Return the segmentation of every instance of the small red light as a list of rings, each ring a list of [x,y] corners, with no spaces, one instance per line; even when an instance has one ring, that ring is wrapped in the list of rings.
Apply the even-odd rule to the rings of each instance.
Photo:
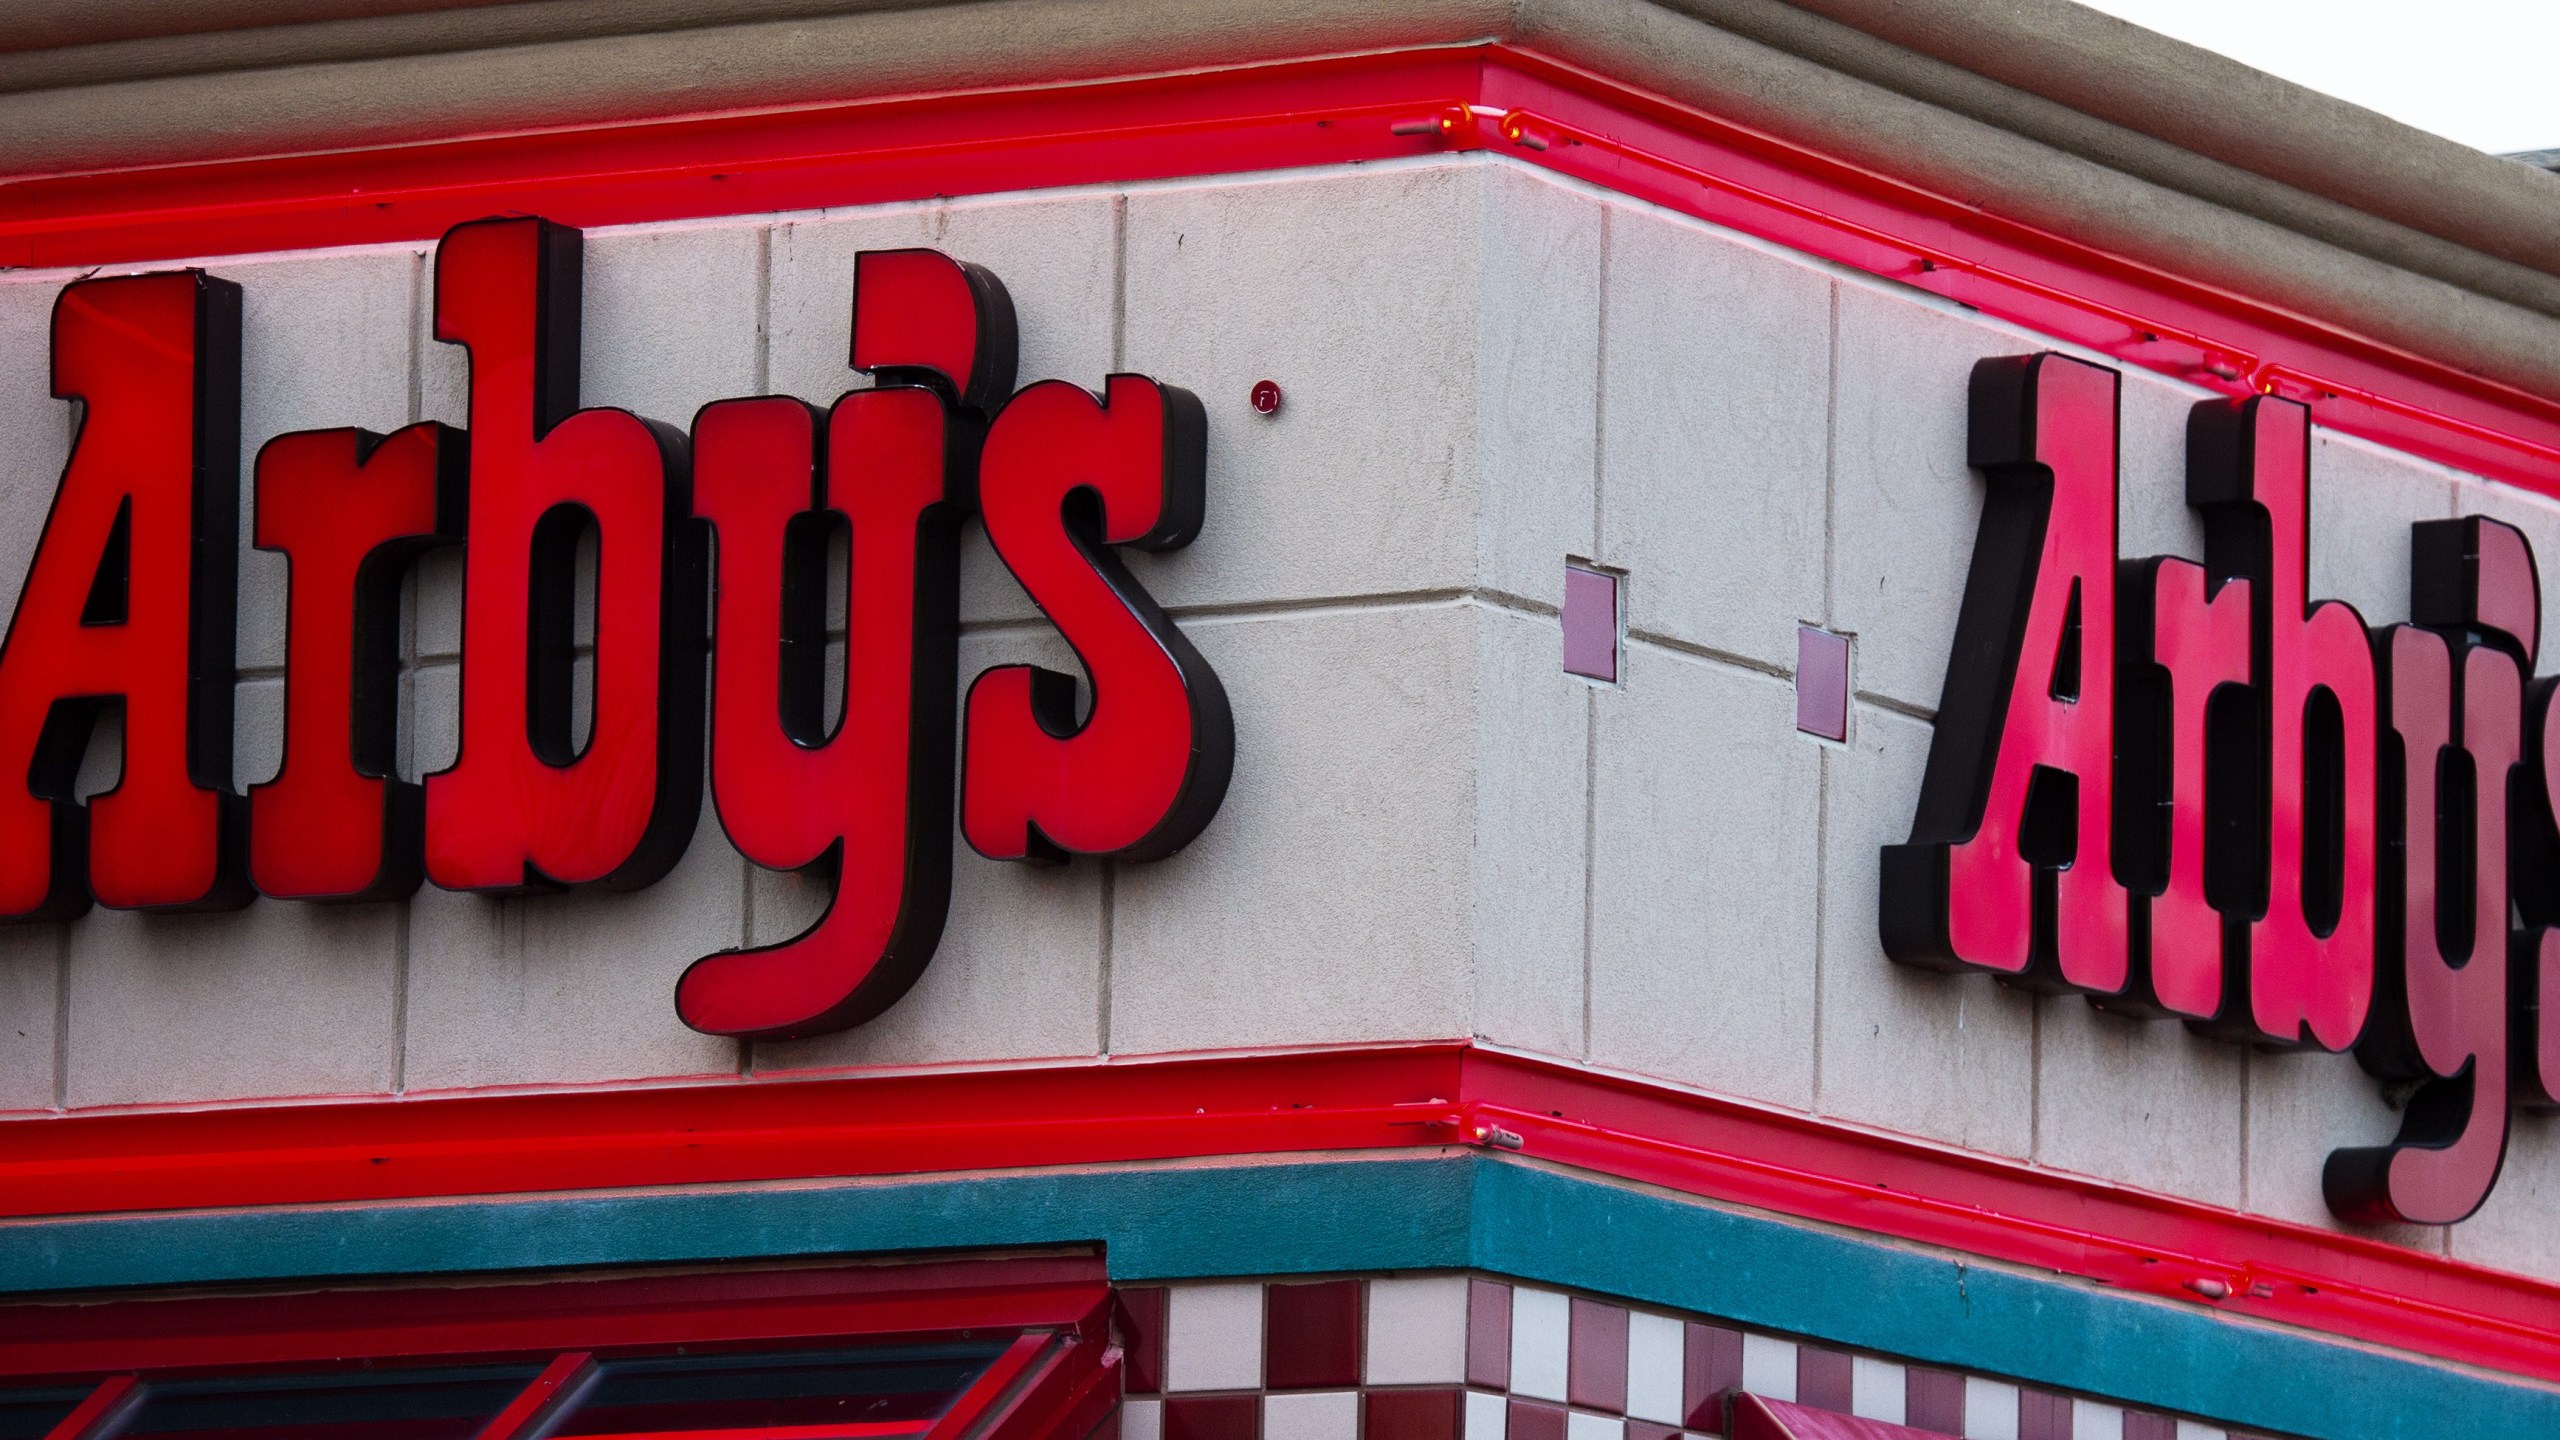
[[[1280,387],[1274,380],[1264,379],[1255,384],[1250,393],[1250,401],[1255,411],[1266,416],[1274,414],[1282,407],[1283,395]]]

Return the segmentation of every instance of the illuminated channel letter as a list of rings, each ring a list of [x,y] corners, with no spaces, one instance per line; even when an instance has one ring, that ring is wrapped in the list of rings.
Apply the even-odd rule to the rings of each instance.
[[[76,282],[63,290],[53,311],[53,394],[84,403],[79,430],[0,654],[0,872],[0,919],[66,918],[97,902],[121,908],[230,909],[252,898],[245,867],[247,804],[231,787],[238,463],[239,288],[198,270]],[[122,781],[83,806],[73,798],[77,771],[95,719],[120,702],[124,724]]]
[[[352,428],[281,435],[261,448],[256,467],[256,543],[289,559],[284,761],[276,780],[251,788],[251,872],[259,891],[274,898],[390,900],[415,892],[423,872],[423,789],[396,774],[399,594],[407,570],[429,549],[463,539],[465,436],[431,421],[384,437]]]
[[[1172,853],[1194,838],[1218,808],[1232,769],[1232,719],[1216,675],[1108,548],[1125,544],[1158,551],[1189,543],[1202,523],[1206,418],[1192,394],[1136,375],[1113,375],[1102,400],[1074,385],[1044,381],[1017,394],[998,415],[986,440],[979,483],[986,530],[998,554],[1075,650],[1093,683],[1090,713],[1079,727],[1073,678],[1029,665],[998,667],[979,674],[969,691],[962,810],[966,839],[988,857],[1057,863],[1076,853],[1151,860]]]
[[[1970,457],[1989,485],[1911,840],[1883,850],[1880,929],[1894,959],[1936,970],[1989,970],[2035,988],[2111,995],[2123,990],[2128,974],[2128,900],[2113,868],[2118,377],[2114,371],[2050,353],[1978,363],[1971,384]]]
[[[2512,1084],[2516,1102],[2536,1110],[2560,1110],[2560,719],[2553,702],[2560,693],[2560,678],[2543,678],[2530,685],[2526,721],[2524,803],[2512,836],[2511,887],[2523,927],[2512,936],[2510,955]]]
[[[2537,650],[2540,600],[2532,559],[2520,533],[2496,522],[2472,518],[2413,526],[2412,617],[2431,628],[2390,626],[2376,640],[2388,717],[2382,762],[2385,911],[2395,922],[2384,929],[2371,1022],[2357,1048],[2360,1061],[2378,1076],[2420,1081],[2392,1145],[2336,1151],[2323,1174],[2332,1211],[2349,1220],[2450,1224],[2471,1215],[2496,1181],[2508,1136],[2509,801],[2522,760],[2523,684]]]
[[[2246,848],[2254,861],[2245,885],[2247,932],[2225,947],[2227,1004],[2206,1029],[2229,1038],[2345,1050],[2362,1032],[2372,994],[2376,928],[2376,688],[2373,650],[2362,618],[2345,602],[2308,600],[2310,411],[2292,401],[2262,396],[2198,404],[2189,424],[2189,499],[2205,520],[2206,571],[2250,578],[2259,753],[2254,784],[2262,796]]]
[[[858,369],[920,381],[846,393],[825,419],[795,398],[731,399],[706,407],[694,424],[695,502],[717,534],[712,750],[712,794],[726,833],[749,860],[772,869],[832,869],[836,891],[818,924],[779,945],[718,953],[695,963],[678,983],[677,1010],[688,1026],[713,1033],[777,1039],[845,1028],[876,1016],[914,984],[937,945],[949,898],[957,610],[957,541],[984,423],[973,408],[1010,390],[1014,346],[1011,304],[991,275],[927,250],[858,256],[852,355]],[[839,529],[849,540],[846,647],[839,726],[829,735],[824,721],[828,542]]]
[[[2123,565],[2123,711],[2117,741],[2120,792],[2129,820],[2119,861],[2131,890],[2132,984],[2109,1008],[2211,1021],[2225,1001],[2225,912],[2243,909],[2256,868],[2255,825],[2243,823],[2256,815],[2257,710],[2251,690],[2251,582],[2246,576],[2219,576],[2188,560],[2156,557]]]
[[[447,232],[437,253],[436,337],[470,351],[469,487],[459,759],[426,781],[427,873],[442,888],[506,892],[562,883],[644,887],[672,869],[692,834],[700,800],[704,544],[690,518],[684,436],[621,410],[578,408],[581,234],[533,217],[470,222]],[[591,736],[576,746],[571,718],[577,545],[590,524],[599,534]]]

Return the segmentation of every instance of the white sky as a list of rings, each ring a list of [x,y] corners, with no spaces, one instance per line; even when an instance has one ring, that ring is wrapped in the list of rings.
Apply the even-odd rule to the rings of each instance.
[[[2239,60],[2246,64],[2493,153],[2560,148],[2560,0],[2079,0],[2086,5]]]

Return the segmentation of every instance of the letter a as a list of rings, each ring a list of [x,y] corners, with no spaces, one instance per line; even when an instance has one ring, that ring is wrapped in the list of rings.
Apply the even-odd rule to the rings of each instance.
[[[2049,354],[1980,362],[1972,379],[1970,457],[1989,487],[1911,840],[1883,850],[1880,921],[1885,948],[1894,959],[1934,970],[1987,970],[2034,988],[2111,995],[2124,989],[2128,973],[2128,901],[2112,867],[2118,377],[2112,370]]]
[[[0,919],[69,918],[96,901],[118,908],[228,909],[250,900],[245,861],[247,803],[230,789],[238,467],[239,289],[197,270],[77,282],[61,292],[53,317],[53,393],[85,402],[81,426],[0,654],[0,832]],[[122,782],[84,807],[73,798],[77,770],[97,716],[119,702],[124,713]]]

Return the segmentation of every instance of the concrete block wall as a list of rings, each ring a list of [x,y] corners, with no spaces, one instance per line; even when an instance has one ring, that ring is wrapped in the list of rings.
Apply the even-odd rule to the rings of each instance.
[[[2325,1153],[2388,1136],[2397,1119],[2346,1057],[2257,1055],[2064,1002],[1891,966],[1875,942],[1875,848],[1907,834],[1982,494],[1964,461],[1965,381],[1974,361],[2051,344],[1933,297],[1482,156],[1457,160],[596,231],[589,236],[583,398],[681,424],[712,398],[780,391],[823,403],[859,381],[843,363],[854,253],[933,244],[999,273],[1022,320],[1022,381],[1139,371],[1198,392],[1210,415],[1208,523],[1188,550],[1129,559],[1218,670],[1234,703],[1239,763],[1225,807],[1194,847],[1159,864],[1035,871],[958,854],[950,928],[923,982],[880,1021],[833,1038],[744,1047],[684,1030],[671,1009],[674,976],[701,953],[795,932],[825,903],[818,886],[746,865],[705,818],[678,872],[646,894],[492,900],[429,890],[404,907],[259,906],[240,916],[113,916],[0,932],[0,1108],[11,1111],[1466,1036],[2319,1225]],[[244,454],[289,427],[464,419],[460,353],[432,341],[426,246],[212,261],[248,289]],[[2315,443],[2314,586],[2380,621],[2405,616],[2407,522],[2473,510],[2516,522],[2560,558],[2560,504],[2327,433]],[[71,432],[70,409],[45,395],[44,318],[64,274],[0,274],[0,600],[13,597]],[[2186,386],[2124,373],[2124,553],[2199,553],[2182,483]],[[2491,1208],[2467,1227],[2393,1237],[2488,1264],[2560,1276],[2546,1203],[2560,1192],[2560,1131],[2524,1120]],[[413,774],[452,758],[461,568],[450,554],[421,567],[408,620],[403,753]],[[990,664],[1072,659],[972,530],[964,558],[963,680]],[[244,559],[241,782],[278,764],[281,563]],[[1558,607],[1568,558],[1622,573],[1625,650],[1617,684],[1563,674]],[[1853,719],[1843,744],[1795,732],[1791,675],[1800,623],[1852,636]],[[1287,397],[1267,418],[1246,403],[1265,377]]]

